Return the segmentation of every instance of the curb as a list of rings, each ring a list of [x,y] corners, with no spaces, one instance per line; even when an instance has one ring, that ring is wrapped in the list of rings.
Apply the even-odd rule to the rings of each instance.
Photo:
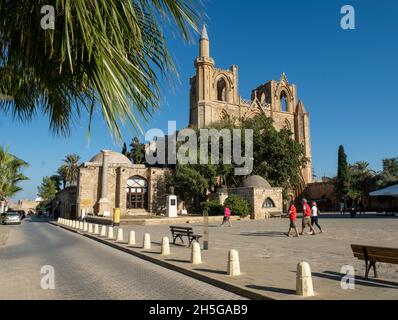
[[[80,232],[77,230],[71,229],[65,226],[49,221],[48,223],[52,225],[83,236],[90,239],[106,245],[113,248],[124,252],[139,258],[150,262],[160,266],[180,273],[198,280],[212,285],[219,288],[241,296],[248,299],[255,300],[275,300],[275,299],[244,288],[239,286],[235,285],[200,274],[194,271],[190,270],[184,268],[152,257],[130,249],[113,242],[108,241],[104,239],[99,238],[92,235]]]

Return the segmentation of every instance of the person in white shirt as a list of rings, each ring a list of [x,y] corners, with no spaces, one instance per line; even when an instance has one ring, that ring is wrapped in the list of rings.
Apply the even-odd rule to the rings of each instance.
[[[318,209],[316,203],[317,202],[313,202],[312,204],[311,211],[311,224],[313,227],[314,223],[318,228],[320,231],[320,233],[323,233],[323,231],[321,227],[318,222]]]

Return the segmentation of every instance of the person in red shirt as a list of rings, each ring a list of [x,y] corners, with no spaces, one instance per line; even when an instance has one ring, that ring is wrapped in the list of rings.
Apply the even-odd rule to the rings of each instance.
[[[296,233],[296,237],[299,237],[299,233],[296,225],[297,213],[297,211],[293,201],[291,201],[289,211],[289,218],[290,222],[289,231],[288,230],[287,236],[290,237],[290,233],[292,229],[294,229]]]
[[[222,226],[226,223],[228,222],[230,228],[232,226],[230,220],[231,212],[230,208],[226,206],[224,209],[224,214],[223,221],[221,225]]]
[[[315,235],[315,231],[311,224],[311,209],[309,205],[308,204],[306,199],[303,199],[303,211],[302,230],[300,234],[301,235],[303,235],[304,229],[308,226],[312,232],[312,233],[310,234]]]

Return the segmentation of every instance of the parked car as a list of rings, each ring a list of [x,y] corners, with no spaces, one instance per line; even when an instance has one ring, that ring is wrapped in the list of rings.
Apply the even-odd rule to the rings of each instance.
[[[21,224],[21,218],[20,213],[15,211],[11,211],[4,214],[2,214],[1,224]]]

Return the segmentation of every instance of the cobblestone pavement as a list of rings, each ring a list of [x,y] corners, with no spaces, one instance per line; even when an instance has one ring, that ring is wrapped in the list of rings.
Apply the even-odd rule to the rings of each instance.
[[[243,299],[241,297],[205,283],[150,263],[65,230],[52,226],[47,223],[27,219],[19,226],[0,226],[0,299],[151,299],[155,300],[164,299],[186,300],[215,299]],[[55,273],[55,290],[42,290],[40,284],[43,275],[40,270],[45,264],[54,267]]]
[[[321,214],[320,223],[326,232],[315,236],[307,235],[297,238],[285,236],[289,226],[288,218],[251,221],[233,221],[231,227],[220,227],[221,224],[211,223],[209,229],[210,234],[209,251],[202,251],[202,266],[192,267],[189,262],[190,249],[184,246],[172,246],[171,251],[172,255],[164,260],[194,270],[220,280],[245,287],[278,299],[295,299],[296,267],[298,262],[306,261],[310,264],[317,298],[322,299],[398,299],[398,265],[378,263],[379,280],[372,279],[364,280],[364,262],[354,258],[350,244],[363,244],[390,247],[398,247],[398,217],[370,214],[362,215],[352,219],[349,215],[331,214]],[[163,236],[172,237],[168,225],[153,226],[144,226],[124,225],[125,236],[131,230],[136,231],[137,243],[141,245],[144,232],[150,233],[153,246],[151,253],[153,257],[158,257],[157,253],[160,249],[160,243]],[[230,249],[238,249],[242,274],[240,277],[228,278],[225,273],[228,253]],[[355,269],[356,281],[355,290],[341,290],[341,267],[349,265]],[[203,235],[203,223],[183,224],[192,227],[195,233]],[[300,217],[297,224],[301,230]]]

